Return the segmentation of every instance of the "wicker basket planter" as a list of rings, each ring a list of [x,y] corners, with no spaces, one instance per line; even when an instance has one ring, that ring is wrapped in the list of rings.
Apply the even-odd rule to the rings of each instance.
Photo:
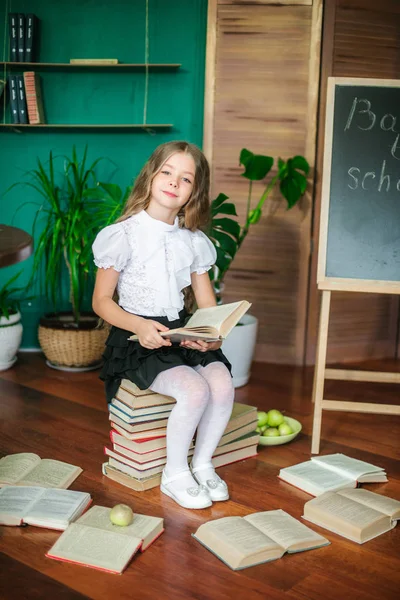
[[[82,314],[79,327],[74,323],[72,313],[56,313],[46,315],[40,319],[39,330],[38,334],[40,345],[47,359],[51,366],[60,367],[92,368],[100,365],[102,356],[109,331],[107,326],[98,327],[98,317],[90,312]]]

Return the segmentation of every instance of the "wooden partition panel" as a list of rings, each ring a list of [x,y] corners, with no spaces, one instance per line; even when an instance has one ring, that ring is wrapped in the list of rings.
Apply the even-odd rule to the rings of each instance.
[[[381,0],[378,4],[372,0],[332,0],[325,3],[322,43],[321,87],[321,99],[319,115],[319,126],[313,238],[315,250],[313,255],[310,282],[310,294],[306,360],[310,364],[314,363],[318,325],[319,295],[316,286],[316,270],[319,223],[326,95],[326,81],[329,76],[369,77],[395,79],[400,78],[400,3],[395,0]],[[393,296],[342,292],[333,294],[329,327],[327,362],[340,362],[385,357],[395,357],[399,307],[397,297]]]
[[[244,224],[249,184],[241,175],[243,168],[239,166],[239,155],[242,147],[257,153],[286,158],[299,154],[306,155],[312,166],[314,158],[316,109],[319,65],[319,52],[310,45],[319,46],[319,35],[315,35],[315,27],[320,27],[320,2],[290,2],[220,2],[210,4],[210,18],[215,14],[216,24],[215,64],[210,64],[211,56],[207,58],[209,93],[214,94],[213,126],[205,119],[205,149],[212,162],[212,197],[223,191],[236,203],[240,223]],[[299,206],[287,213],[285,203],[279,204],[279,192],[275,192],[259,223],[253,225],[226,278],[224,300],[228,302],[244,298],[253,303],[251,311],[259,320],[256,360],[300,364],[304,361],[304,342],[309,269],[311,214],[310,193]],[[253,184],[253,207],[261,193],[263,185]]]

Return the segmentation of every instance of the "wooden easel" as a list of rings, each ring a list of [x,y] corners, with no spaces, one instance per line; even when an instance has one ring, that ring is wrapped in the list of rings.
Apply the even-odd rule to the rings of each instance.
[[[392,80],[359,79],[343,78],[329,78],[328,82],[323,177],[319,244],[318,273],[317,277],[318,289],[322,290],[322,297],[312,399],[314,406],[314,412],[311,451],[314,455],[319,453],[322,418],[322,410],[355,412],[381,414],[400,415],[400,405],[392,405],[372,403],[363,403],[323,399],[325,379],[337,380],[392,383],[400,383],[400,373],[362,371],[346,369],[326,369],[326,361],[330,305],[332,291],[364,292],[377,293],[400,294],[400,281],[380,281],[368,279],[355,279],[326,276],[327,250],[329,219],[329,209],[331,185],[331,175],[333,136],[334,131],[335,85],[370,86],[386,88],[395,87],[400,88],[400,81]]]

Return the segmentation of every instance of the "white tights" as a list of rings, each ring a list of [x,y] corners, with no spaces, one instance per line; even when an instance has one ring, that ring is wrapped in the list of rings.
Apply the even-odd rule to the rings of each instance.
[[[195,449],[192,461],[193,466],[209,466],[210,474],[215,472],[210,461],[229,420],[232,409],[234,394],[234,389],[231,376],[226,366],[220,362],[213,362],[205,367],[199,366],[193,368],[188,366],[178,366],[162,372],[156,377],[151,386],[153,391],[175,398],[176,403],[168,419],[167,434],[167,463],[165,469],[166,476],[170,477],[188,469],[187,455],[192,440],[197,427],[197,433]],[[196,485],[189,471],[187,476],[174,482],[174,487],[181,489]]]

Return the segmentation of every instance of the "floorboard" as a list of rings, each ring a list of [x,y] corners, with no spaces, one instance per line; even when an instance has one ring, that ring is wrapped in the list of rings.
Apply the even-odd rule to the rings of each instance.
[[[277,479],[279,469],[309,458],[312,415],[311,393],[313,369],[254,363],[250,383],[236,390],[236,400],[257,406],[261,410],[277,408],[301,421],[304,427],[297,439],[285,446],[259,447],[258,457],[220,468],[219,473],[229,484],[231,500],[200,511],[186,511],[155,489],[142,493],[132,492],[102,476],[103,448],[108,442],[109,427],[102,385],[96,372],[73,374],[47,368],[41,353],[22,353],[14,368],[0,372],[0,455],[28,451],[81,466],[84,471],[70,488],[90,492],[95,504],[110,506],[120,502],[130,504],[136,512],[164,517],[166,531],[147,552],[135,556],[122,577],[47,559],[45,553],[59,536],[57,532],[28,526],[24,528],[0,527],[0,578],[1,598],[77,600],[81,598],[108,600],[111,596],[123,600],[139,596],[141,600],[166,599],[225,600],[229,598],[308,600],[333,600],[351,598],[355,600],[390,600],[398,597],[400,565],[400,527],[360,546],[318,527],[312,527],[331,541],[330,546],[314,551],[285,556],[280,560],[236,572],[232,571],[191,537],[199,525],[208,520],[231,515],[243,516],[256,511],[280,508],[300,519],[304,504],[311,496]],[[399,456],[400,422],[398,417],[349,413],[323,412],[321,453],[340,452],[384,467],[388,471],[389,483],[364,485],[367,489],[400,499],[400,479]],[[329,381],[326,385],[326,397],[368,402],[398,403],[399,389],[396,385]],[[374,361],[357,366],[370,370],[400,370],[396,361]]]

